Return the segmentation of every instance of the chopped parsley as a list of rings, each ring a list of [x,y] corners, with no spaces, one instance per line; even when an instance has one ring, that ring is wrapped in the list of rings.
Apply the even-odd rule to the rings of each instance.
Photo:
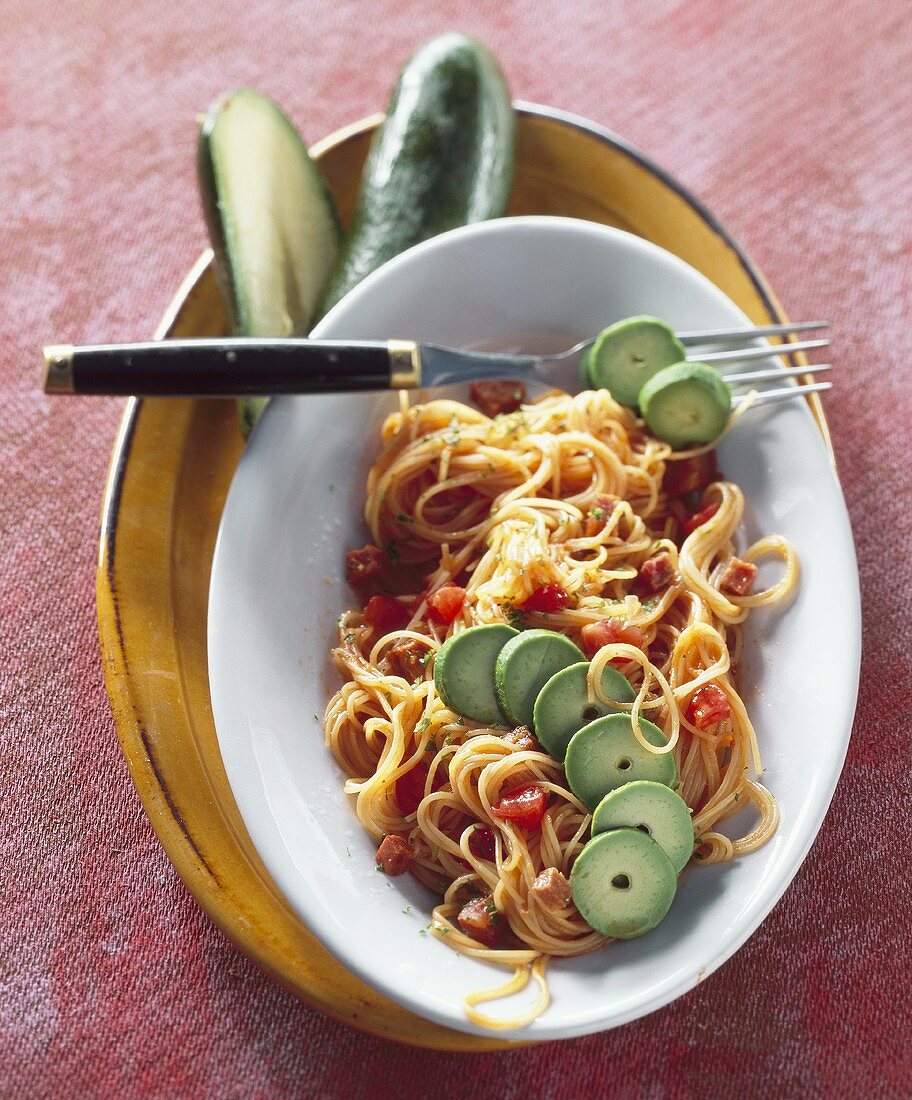
[[[511,607],[507,612],[507,616],[509,623],[514,629],[521,630],[524,628],[525,622],[523,612],[515,607]]]

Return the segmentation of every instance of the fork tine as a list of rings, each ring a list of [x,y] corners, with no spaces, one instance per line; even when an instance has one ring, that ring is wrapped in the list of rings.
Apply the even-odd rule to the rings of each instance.
[[[827,328],[829,322],[796,322],[785,324],[773,324],[751,328],[723,330],[707,330],[682,332],[677,334],[679,340],[686,346],[715,343],[739,342],[759,337],[786,335],[791,333],[817,330]]]
[[[801,351],[811,350],[828,346],[830,341],[824,339],[807,341],[769,347],[758,347],[722,352],[716,352],[700,356],[688,356],[686,360],[692,362],[715,363],[738,362],[770,358]]]
[[[750,411],[754,408],[791,399],[797,396],[817,392],[821,392],[832,388],[832,382],[827,381],[795,386],[788,386],[780,389],[764,391],[755,397],[746,411]],[[746,395],[732,399],[732,407],[735,408],[746,399]]]
[[[735,386],[750,383],[775,380],[783,378],[817,374],[832,370],[833,364],[819,364],[815,363],[807,367],[784,368],[771,368],[764,370],[738,374],[721,375],[730,386]]]

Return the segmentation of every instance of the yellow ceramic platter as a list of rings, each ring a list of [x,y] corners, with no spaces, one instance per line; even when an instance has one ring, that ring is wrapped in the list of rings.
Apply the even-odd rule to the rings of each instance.
[[[433,1048],[480,1051],[511,1045],[502,1038],[487,1039],[450,1030],[408,1013],[353,976],[313,937],[271,882],[245,830],[224,773],[211,714],[206,658],[206,615],[210,568],[222,507],[242,446],[231,401],[130,400],[116,441],[105,496],[97,580],[98,617],[106,681],[117,730],[137,789],[157,834],[183,881],[216,924],[272,977],[312,1005],[345,1022],[384,1037]],[[511,214],[550,214],[582,218],[627,229],[677,254],[718,284],[757,324],[786,319],[760,274],[713,216],[668,175],[612,133],[570,115],[519,103],[518,150]],[[224,319],[208,251],[191,269],[159,326],[156,338],[209,336],[224,333]],[[344,221],[350,219],[370,138],[381,116],[374,116],[329,136],[312,150],[329,182]],[[819,402],[812,398],[812,410],[828,445],[828,431]]]

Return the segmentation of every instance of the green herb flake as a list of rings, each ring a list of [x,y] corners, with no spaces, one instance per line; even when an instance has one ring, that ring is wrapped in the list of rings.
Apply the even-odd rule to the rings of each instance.
[[[415,732],[419,734],[425,732],[429,728],[430,722],[429,716],[425,714],[415,728]]]
[[[397,564],[400,560],[400,556],[393,541],[390,541],[384,548],[385,552],[388,556],[393,564]]]
[[[515,608],[512,608],[507,612],[507,616],[510,626],[518,630],[523,630],[525,623],[523,612]]]

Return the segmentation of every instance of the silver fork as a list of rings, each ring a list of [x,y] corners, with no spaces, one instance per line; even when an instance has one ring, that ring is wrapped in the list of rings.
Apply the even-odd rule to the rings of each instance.
[[[154,396],[220,396],[322,393],[430,387],[490,379],[537,381],[572,392],[580,389],[579,365],[583,353],[595,342],[591,338],[555,355],[518,355],[470,351],[405,340],[347,342],[311,340],[304,338],[219,338],[84,346],[58,345],[44,348],[46,393]],[[762,360],[828,346],[826,338],[773,346],[734,347],[728,350],[699,352],[700,347],[743,344],[760,337],[777,336],[825,328],[825,323],[801,322],[748,328],[686,332],[677,334],[689,351],[688,360],[720,365],[723,378],[735,388],[831,370],[831,364],[786,368],[776,366],[753,372],[725,371],[725,366]],[[831,382],[815,382],[761,391],[752,401],[752,407],[831,388]]]
[[[533,379],[570,392],[580,389],[579,365],[584,354],[596,341],[591,337],[559,353],[527,356],[484,352],[458,352],[433,345],[423,346],[422,362],[425,358],[425,349],[432,352],[425,371],[434,378],[426,384],[439,385],[492,378],[491,368],[499,366],[501,378]],[[733,344],[762,337],[779,336],[828,328],[828,322],[797,322],[789,324],[774,324],[745,329],[706,330],[678,332],[676,337],[689,349],[724,344]],[[785,355],[828,347],[829,339],[815,339],[773,346],[769,345],[687,355],[686,361],[723,366],[775,358]],[[733,388],[749,386],[753,389],[756,384],[827,372],[833,369],[830,363],[814,364],[804,367],[775,367],[754,371],[720,371],[721,377]],[[833,387],[830,381],[793,385],[761,391],[752,398],[750,409],[805,394],[824,391]],[[731,407],[736,408],[747,395],[733,395]]]

